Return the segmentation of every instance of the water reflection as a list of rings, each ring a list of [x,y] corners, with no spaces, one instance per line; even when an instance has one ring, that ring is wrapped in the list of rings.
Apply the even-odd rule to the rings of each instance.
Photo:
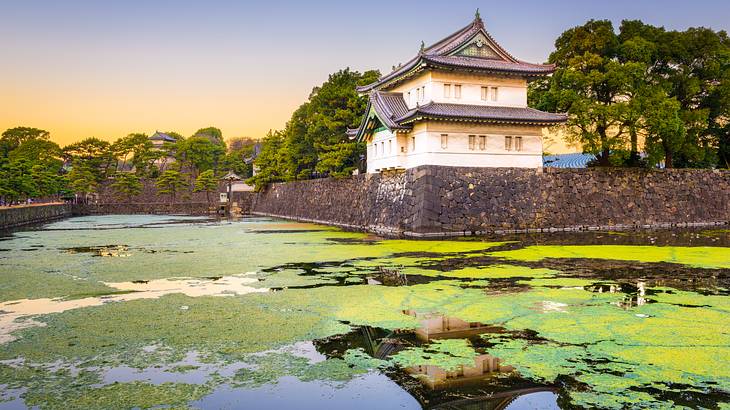
[[[637,281],[636,285],[625,283],[598,283],[585,287],[586,290],[596,293],[624,293],[625,297],[620,301],[615,302],[616,305],[621,307],[626,310],[644,305],[648,303],[654,303],[652,299],[646,297],[647,293],[647,285],[645,281]]]

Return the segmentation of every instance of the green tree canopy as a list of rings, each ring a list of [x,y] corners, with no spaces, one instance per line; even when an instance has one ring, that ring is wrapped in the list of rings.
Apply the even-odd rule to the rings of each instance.
[[[625,20],[616,34],[610,21],[592,21],[568,30],[559,37],[549,60],[558,67],[552,78],[532,83],[530,90],[530,102],[542,109],[569,112],[568,130],[572,139],[582,144],[584,151],[597,154],[601,165],[618,164],[608,157],[629,147],[633,154],[628,164],[636,164],[639,136],[643,137],[650,167],[662,161],[666,166],[697,167],[728,166],[730,149],[730,40],[724,31],[717,32],[706,28],[691,28],[685,31],[670,31],[635,20]]]
[[[210,193],[218,190],[218,180],[215,175],[213,170],[206,170],[198,175],[195,181],[194,192],[205,192],[207,202],[210,203]]]
[[[170,196],[171,203],[174,203],[177,193],[189,186],[187,175],[177,170],[171,169],[167,169],[156,179],[156,185],[160,194],[169,194]]]
[[[139,176],[134,173],[126,172],[117,172],[114,177],[114,182],[112,183],[112,187],[121,197],[126,198],[129,203],[133,197],[140,194],[143,189],[143,184]]]
[[[31,140],[49,140],[50,136],[49,132],[44,130],[30,127],[16,127],[5,130],[0,137],[0,156],[7,157],[10,151],[12,151],[25,142]]]
[[[266,183],[270,182],[310,178],[320,176],[350,174],[354,169],[364,151],[364,145],[346,139],[346,129],[358,126],[364,112],[367,100],[356,92],[356,86],[373,82],[380,76],[378,71],[369,71],[362,73],[348,69],[344,69],[330,75],[327,81],[320,86],[313,89],[308,100],[295,111],[284,129],[279,132],[270,133],[263,141],[262,151],[255,163],[259,173],[253,180],[259,189]]]
[[[176,144],[176,157],[179,162],[188,166],[194,176],[202,172],[208,170],[212,170],[216,171],[223,155],[225,154],[225,148],[219,144],[215,143],[204,137],[195,136]]]

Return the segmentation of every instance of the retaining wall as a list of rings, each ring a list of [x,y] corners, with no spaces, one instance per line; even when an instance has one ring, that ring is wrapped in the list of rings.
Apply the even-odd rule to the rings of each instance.
[[[38,205],[23,206],[8,208],[0,208],[0,230],[26,225],[46,222],[65,217],[71,216],[73,207],[69,204],[40,204]]]
[[[560,169],[479,168],[424,166],[393,174],[371,174],[342,179],[323,179],[271,185],[266,191],[257,195],[253,205],[253,213],[329,224],[354,229],[408,236],[436,236],[531,231],[619,229],[727,224],[730,219],[730,171],[677,169],[667,170],[650,170],[623,168]]]

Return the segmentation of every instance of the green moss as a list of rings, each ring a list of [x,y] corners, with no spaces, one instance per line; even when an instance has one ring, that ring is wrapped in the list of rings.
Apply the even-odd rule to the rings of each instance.
[[[417,329],[422,322],[402,311],[409,310],[499,326],[514,332],[486,335],[489,352],[530,380],[552,384],[561,376],[572,376],[586,388],[567,392],[575,405],[633,408],[637,404],[656,407],[673,405],[646,392],[671,389],[673,383],[697,390],[730,390],[730,372],[725,364],[730,356],[730,298],[666,288],[649,289],[652,303],[625,309],[623,293],[593,293],[582,288],[597,281],[571,277],[557,271],[502,264],[485,266],[468,258],[487,253],[496,243],[473,241],[386,241],[326,228],[315,232],[255,233],[263,224],[250,222],[226,225],[168,226],[151,229],[124,229],[27,232],[3,243],[9,249],[1,260],[0,299],[31,297],[93,297],[114,292],[99,281],[115,282],[157,278],[225,276],[256,272],[263,287],[285,287],[357,282],[380,266],[401,267],[405,273],[451,278],[423,284],[394,287],[358,285],[322,287],[224,297],[190,297],[177,294],[72,310],[33,318],[47,325],[16,331],[17,340],[2,346],[0,360],[24,359],[19,366],[0,365],[0,383],[11,389],[26,389],[26,403],[54,409],[63,400],[71,407],[113,407],[113,399],[125,407],[184,406],[224,383],[232,382],[247,388],[273,383],[283,376],[340,383],[375,368],[431,364],[449,369],[472,364],[476,352],[466,339],[444,340],[402,351],[386,360],[374,359],[360,349],[348,349],[342,357],[315,362],[279,348],[295,343],[350,332],[351,324],[394,329]],[[538,246],[490,254],[508,260],[542,260],[550,258],[589,258],[649,262],[669,262],[708,268],[728,267],[730,254],[727,248],[592,246]],[[233,379],[210,373],[204,385],[131,383],[102,384],[104,370],[120,366],[188,372],[194,369],[185,359],[192,351],[213,368],[236,362],[246,365]],[[126,244],[128,258],[102,258],[64,252],[63,247]],[[510,293],[477,288],[513,278],[521,287]],[[444,271],[432,269],[439,262],[452,262],[463,269]],[[305,276],[297,264],[320,266]],[[33,245],[44,245],[33,253],[20,250]],[[265,222],[273,230],[278,223]]]
[[[686,247],[668,246],[664,247],[652,246],[604,245],[566,245],[562,246],[530,246],[516,250],[491,253],[491,256],[499,257],[508,260],[535,261],[550,258],[580,258],[618,260],[645,262],[666,262],[704,268],[730,268],[730,248],[714,247]]]
[[[390,357],[391,362],[399,365],[403,367],[412,367],[422,365],[430,365],[437,366],[447,371],[453,371],[457,369],[461,366],[474,366],[476,358],[478,354],[471,345],[468,340],[462,339],[447,339],[443,340],[435,340],[426,347],[411,347],[401,351]]]

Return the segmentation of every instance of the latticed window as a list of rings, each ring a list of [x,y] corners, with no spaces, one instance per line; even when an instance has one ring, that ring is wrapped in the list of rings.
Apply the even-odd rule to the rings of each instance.
[[[482,150],[486,150],[486,136],[479,136],[479,149]]]
[[[469,135],[468,138],[468,142],[469,150],[475,150],[476,146],[476,136],[474,135]]]
[[[444,98],[450,98],[451,92],[451,84],[444,84]]]
[[[491,87],[491,100],[493,101],[497,101],[498,99],[498,87]]]
[[[456,99],[460,99],[461,97],[461,90],[462,86],[457,84],[458,85],[454,85],[454,96]]]
[[[512,136],[505,136],[505,150],[510,151],[512,150]]]
[[[448,147],[448,134],[441,134],[441,148],[443,149],[447,149]]]
[[[521,151],[522,149],[522,137],[520,136],[515,136],[514,139],[515,151]]]
[[[482,87],[481,88],[481,100],[486,101],[487,101],[488,97],[488,95],[489,87],[484,86]]]

